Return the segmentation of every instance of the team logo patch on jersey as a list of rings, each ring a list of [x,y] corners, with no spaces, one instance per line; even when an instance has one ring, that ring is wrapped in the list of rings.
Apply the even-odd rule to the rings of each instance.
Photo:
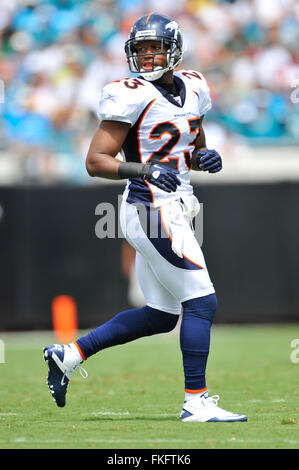
[[[117,100],[117,98],[116,97],[112,95],[107,93],[107,95],[106,93],[103,97],[104,100],[109,100],[113,102],[116,102]]]

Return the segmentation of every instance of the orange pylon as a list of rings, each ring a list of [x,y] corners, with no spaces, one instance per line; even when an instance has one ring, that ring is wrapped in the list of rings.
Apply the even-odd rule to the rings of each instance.
[[[52,313],[53,331],[59,342],[64,343],[68,343],[74,340],[77,334],[78,325],[77,314],[77,308],[75,300],[71,297],[67,295],[59,295],[53,299],[52,304]]]

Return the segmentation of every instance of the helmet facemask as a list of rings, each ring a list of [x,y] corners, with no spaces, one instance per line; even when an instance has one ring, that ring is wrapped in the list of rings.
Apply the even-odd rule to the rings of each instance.
[[[177,47],[177,43],[175,39],[159,37],[149,37],[147,36],[128,40],[125,45],[125,50],[130,71],[134,73],[140,73],[143,78],[149,81],[155,81],[162,77],[166,72],[175,68],[182,60],[182,53]],[[139,42],[147,40],[156,41],[160,41],[161,47],[159,52],[155,52],[143,54],[138,54],[136,46]],[[152,70],[147,71],[140,68],[139,61],[138,59],[143,56],[150,56],[152,63]],[[161,54],[166,55],[167,60],[165,67],[158,66],[154,67],[154,57]],[[167,46],[167,51],[163,50],[165,45]]]

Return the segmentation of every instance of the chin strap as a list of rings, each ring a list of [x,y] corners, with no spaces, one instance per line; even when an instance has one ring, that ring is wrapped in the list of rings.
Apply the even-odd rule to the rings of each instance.
[[[148,72],[144,71],[141,70],[140,73],[145,80],[149,81],[153,81],[157,80],[163,76],[166,72],[170,70],[168,66],[166,69],[162,69],[161,67],[155,67],[157,68],[153,71]]]

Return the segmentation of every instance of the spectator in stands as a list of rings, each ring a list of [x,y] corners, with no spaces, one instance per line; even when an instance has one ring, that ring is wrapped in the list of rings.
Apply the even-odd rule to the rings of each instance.
[[[2,123],[1,140],[1,151],[15,160],[12,168],[15,173],[15,161],[19,162],[20,179],[43,183],[65,181],[77,184],[91,182],[85,175],[84,162],[86,147],[97,125],[96,113],[100,92],[104,84],[128,73],[122,46],[135,18],[149,10],[158,10],[176,17],[183,29],[186,49],[183,66],[202,71],[209,82],[214,105],[206,124],[213,139],[219,139],[227,146],[238,137],[249,145],[299,144],[299,107],[290,98],[292,83],[299,79],[299,10],[296,0],[237,1],[213,0],[164,0],[162,8],[159,0],[75,0],[11,0],[0,7],[0,77],[4,82],[5,99],[1,106],[0,118]]]

